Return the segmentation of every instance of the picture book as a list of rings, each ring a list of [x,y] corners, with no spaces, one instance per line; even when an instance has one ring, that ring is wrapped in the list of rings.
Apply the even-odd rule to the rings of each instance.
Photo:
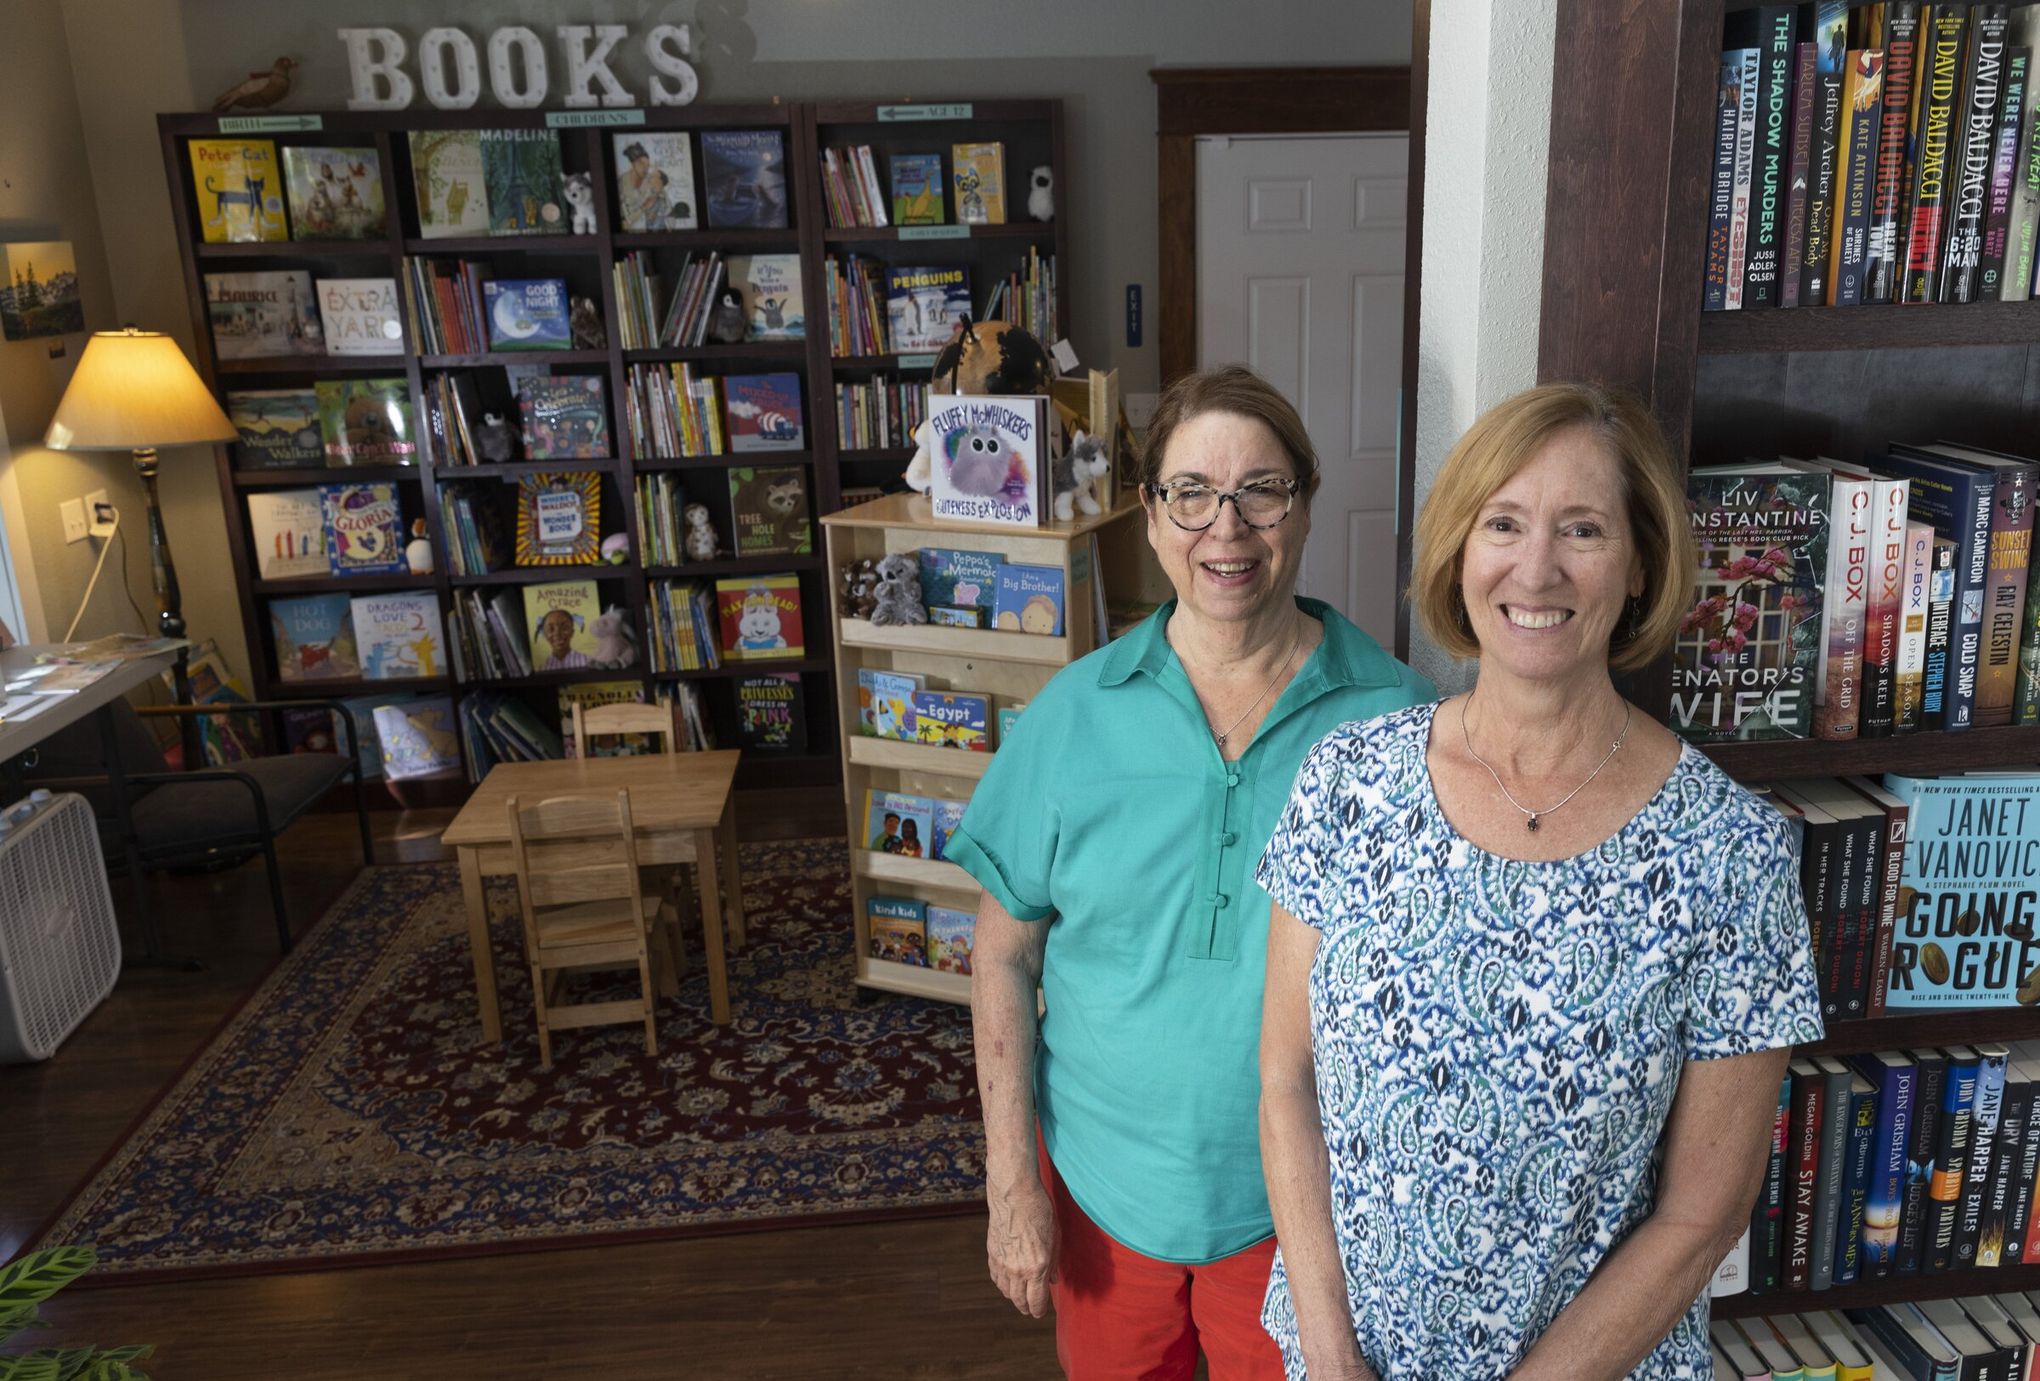
[[[568,294],[564,280],[557,278],[538,279],[492,279],[482,284],[490,351],[562,351],[572,349]]]
[[[922,744],[983,752],[989,751],[988,726],[989,702],[987,696],[962,692],[918,690],[913,695],[914,740]]]
[[[605,458],[611,453],[604,379],[599,375],[571,375],[541,378],[526,378],[519,381],[518,400],[522,421],[524,454],[531,460]]]
[[[998,743],[1003,747],[1025,707],[1025,704],[1000,706],[997,711],[998,731],[997,729]]]
[[[922,599],[929,605],[969,606],[990,609],[993,605],[1002,558],[999,553],[938,547],[923,547],[918,554]]]
[[[342,592],[269,600],[268,605],[275,650],[278,679],[287,682],[333,679],[357,679],[361,674],[351,627],[349,597]]]
[[[599,554],[601,475],[593,470],[522,475],[518,481],[518,514],[515,541],[515,564],[521,566],[593,564]]]
[[[305,269],[259,272],[205,274],[208,314],[216,356],[222,360],[317,354],[324,352],[324,340],[310,274]]]
[[[1044,522],[1041,486],[1046,454],[1047,399],[1037,396],[931,395],[928,401],[933,447],[930,496],[932,513],[937,520],[955,519],[1034,528]]]
[[[326,560],[332,575],[403,573],[407,568],[400,503],[396,486],[390,483],[330,484],[320,487],[325,533]]]
[[[747,323],[747,340],[799,340],[805,337],[804,303],[798,254],[731,255],[727,260],[728,281],[742,297]]]
[[[417,456],[416,434],[406,379],[396,378],[328,379],[316,382],[315,393],[328,467],[366,465],[415,464]]]
[[[965,800],[938,798],[933,801],[932,846],[931,858],[945,860],[948,839],[960,825],[969,802]]]
[[[269,139],[192,139],[188,146],[194,188],[201,221],[202,237],[205,243],[282,241],[289,238],[285,222],[284,179],[278,168],[276,145]]]
[[[783,674],[737,677],[735,684],[740,748],[767,752],[803,752],[806,746],[803,694],[799,675]]]
[[[614,136],[615,173],[619,228],[627,234],[692,229],[697,227],[693,164],[688,134],[684,131],[648,131]]]
[[[329,575],[321,493],[315,488],[250,493],[246,497],[250,542],[256,555],[259,579],[273,580]]]
[[[935,153],[893,155],[889,163],[893,204],[893,221],[897,226],[945,224],[944,182],[940,155]]]
[[[439,695],[375,707],[373,714],[383,759],[384,773],[391,780],[405,780],[456,772],[461,766],[458,731],[451,696]]]
[[[783,135],[778,129],[752,130],[705,130],[700,131],[706,225],[713,228],[740,227],[785,228],[788,224],[788,189]]]
[[[645,704],[645,686],[636,681],[603,681],[563,685],[558,688],[559,732],[565,758],[580,756],[572,722],[572,709],[577,703],[585,712],[606,704]],[[634,733],[590,735],[594,741],[589,756],[625,756],[657,753],[659,741],[651,735]]]
[[[737,555],[810,554],[813,548],[804,469],[799,466],[778,467],[732,467],[728,473]]]
[[[932,840],[933,801],[927,796],[873,789],[866,792],[866,811],[863,835],[864,845],[869,850],[915,858],[927,857]]]
[[[2028,1004],[2040,987],[2040,945],[2025,909],[2040,876],[2040,773],[2007,771],[1936,777],[1886,774],[1883,785],[1910,807],[1886,1002],[1886,1011]]]
[[[284,711],[281,717],[286,751],[290,753],[338,753],[343,751],[347,741],[338,711],[316,708]],[[379,740],[374,727],[373,710],[378,705],[394,703],[390,696],[345,698],[338,703],[351,713],[358,767],[364,780],[381,777],[382,767]]]
[[[202,717],[197,728],[205,765],[224,766],[263,754],[263,731],[256,715],[220,715]],[[248,704],[250,699],[245,688],[227,672],[211,639],[200,643],[188,661],[188,686],[191,703],[198,705]],[[173,673],[165,672],[162,677],[175,690]]]
[[[1004,158],[1003,144],[996,142],[984,143],[961,143],[953,145],[951,168],[958,223],[1003,225],[1006,220]]]
[[[963,265],[941,266],[891,266],[886,269],[888,321],[893,349],[900,353],[935,351],[946,346],[965,315],[972,310],[969,268]]]
[[[525,630],[529,638],[531,668],[534,673],[582,669],[601,665],[595,658],[599,640],[594,625],[601,612],[598,587],[593,579],[536,582],[523,587]]]
[[[489,235],[566,234],[569,228],[561,150],[557,132],[550,129],[486,129],[479,132],[480,154],[489,215]]]
[[[420,235],[427,239],[486,235],[490,233],[491,217],[484,173],[480,131],[472,129],[410,131],[408,139]]]
[[[316,390],[310,387],[228,391],[225,408],[239,435],[235,453],[238,468],[250,469],[324,466],[326,457],[320,428]]]
[[[379,155],[374,147],[326,147],[291,145],[281,150],[292,240],[361,239],[382,237],[386,231],[385,203]]]
[[[870,958],[918,967],[927,967],[924,903],[916,899],[873,896],[867,904]]]
[[[1809,737],[1811,730],[1816,672],[1821,651],[1823,580],[1826,573],[1830,479],[1826,473],[1759,464],[1697,467],[1688,476],[1688,512],[1701,557],[1693,607],[1684,618],[1673,651],[1671,728],[1696,742]]]
[[[926,906],[925,924],[930,966],[938,971],[970,976],[972,972],[972,955],[975,915],[969,911],[940,906],[931,903]]]
[[[791,573],[727,578],[715,582],[723,656],[743,660],[796,659],[805,655],[799,578]]]
[[[1064,595],[1063,568],[1003,562],[999,567],[993,609],[993,627],[1003,630],[1059,637],[1063,631]]]
[[[857,671],[858,695],[858,731],[861,735],[907,741],[914,741],[913,696],[925,685],[925,677],[918,673],[895,672],[861,667]]]
[[[445,640],[437,596],[429,590],[354,595],[351,606],[352,625],[365,680],[427,678],[444,674],[446,669]]]
[[[971,628],[983,628],[988,626],[988,610],[979,607],[963,605],[930,604],[923,606],[930,625]]]
[[[398,353],[403,348],[402,314],[394,278],[365,278],[361,279],[320,279],[316,286],[326,351],[330,355],[374,355]]]
[[[752,375],[725,375],[722,379],[725,412],[729,426],[731,449],[736,452],[747,452],[801,449],[805,445],[799,375],[791,371]]]

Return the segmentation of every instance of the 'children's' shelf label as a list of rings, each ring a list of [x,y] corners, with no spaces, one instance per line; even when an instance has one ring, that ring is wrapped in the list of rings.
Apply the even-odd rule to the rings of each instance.
[[[970,235],[970,227],[965,224],[900,226],[898,232],[898,239],[902,241],[967,239]]]
[[[280,114],[259,116],[221,116],[218,121],[218,131],[223,134],[283,131],[317,131],[323,129],[322,118],[319,114]]]
[[[881,122],[969,119],[973,117],[973,105],[969,103],[946,103],[942,104],[902,105],[882,105],[878,107],[877,118]]]

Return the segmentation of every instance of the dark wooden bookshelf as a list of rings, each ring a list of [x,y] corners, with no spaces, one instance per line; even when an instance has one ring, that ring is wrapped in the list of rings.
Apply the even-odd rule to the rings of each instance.
[[[731,227],[632,233],[617,233],[610,236],[611,247],[621,251],[652,249],[716,249],[735,248],[768,250],[776,246],[792,250],[799,246],[800,234],[796,228],[762,227]]]
[[[653,679],[663,681],[712,681],[766,673],[833,673],[833,661],[826,657],[806,657],[799,659],[729,661],[718,667],[652,672]]]
[[[525,688],[569,686],[592,682],[621,681],[642,681],[643,667],[634,665],[626,668],[579,668],[563,671],[550,671],[503,677],[472,677],[457,681],[462,690],[504,690]]]
[[[723,468],[735,466],[782,466],[805,465],[811,463],[815,453],[809,450],[727,452],[705,456],[661,457],[639,457],[634,467],[640,473],[656,471],[695,468]]]
[[[903,466],[913,456],[916,447],[904,445],[900,446],[846,450],[840,453],[840,459],[846,463],[862,463],[897,462]]]
[[[749,574],[768,574],[783,571],[817,570],[823,565],[819,555],[756,555],[745,557],[721,558],[711,561],[673,565],[655,565],[644,568],[648,579],[681,579]]]
[[[304,698],[308,699],[343,698],[380,694],[399,695],[447,690],[451,684],[451,677],[444,675],[425,678],[364,680],[360,679],[324,679],[308,681],[273,681],[264,693],[265,698],[276,699]]]
[[[431,257],[457,255],[500,255],[507,252],[529,254],[596,254],[606,248],[605,237],[551,234],[501,235],[434,238],[407,238],[402,245],[406,256]],[[528,125],[530,121],[493,121],[492,128]],[[563,141],[574,136],[570,131],[560,131]],[[492,119],[497,112],[488,112]]]
[[[473,465],[444,465],[435,470],[435,480],[440,483],[464,480],[514,479],[522,475],[543,473],[589,471],[607,474],[617,474],[622,463],[613,457],[504,462],[484,462]]]
[[[2040,726],[2005,726],[1950,733],[1939,732],[1839,741],[1805,739],[1706,744],[1701,749],[1728,774],[1743,782],[1761,782],[1788,778],[1890,773],[1930,774],[1971,767],[2008,767],[2040,762]]]
[[[632,363],[700,362],[723,361],[735,363],[751,360],[775,361],[782,360],[799,360],[805,357],[807,350],[805,341],[750,341],[738,343],[714,343],[689,347],[663,347],[624,350],[625,361]]]
[[[324,593],[364,593],[393,590],[430,589],[435,583],[432,573],[418,574],[404,572],[265,580],[258,579],[254,584],[255,593],[262,596],[287,596]]]
[[[606,350],[516,351],[503,350],[461,355],[428,355],[419,357],[422,367],[435,370],[528,365],[607,365],[611,356]]]
[[[388,242],[385,237],[359,239],[258,241],[196,244],[195,251],[200,259],[286,258],[297,259],[388,258]]]
[[[246,375],[287,375],[319,378],[363,374],[402,374],[406,372],[407,357],[399,354],[354,355],[262,356],[217,361],[211,366],[218,374],[235,376]]]
[[[2040,1024],[2033,1009],[2022,1005],[1939,1010],[1889,1012],[1877,1018],[1827,1022],[1824,1040],[1794,1048],[1802,1054],[1854,1055],[1881,1051],[1997,1041],[2008,1042],[2040,1037]]]
[[[259,469],[245,469],[232,471],[232,483],[236,488],[254,489],[340,483],[369,483],[373,482],[416,483],[423,478],[417,466],[374,465]]]
[[[1703,354],[1725,354],[1979,346],[2027,345],[2040,336],[2040,302],[1982,302],[1966,304],[1925,305],[1881,304],[1861,306],[1701,312],[1698,327],[1698,351]]]
[[[447,578],[450,585],[456,587],[519,585],[571,579],[621,579],[637,575],[638,567],[634,562],[514,567],[472,575],[451,575]]]
[[[830,243],[911,244],[918,253],[923,247],[939,247],[972,240],[993,239],[1055,241],[1058,235],[1056,221],[1009,220],[1000,224],[969,224],[958,227],[940,226],[828,227],[824,232],[825,241]],[[969,233],[958,235],[917,235],[910,232],[933,229],[950,230],[959,228]],[[1010,216],[1014,209],[1009,188],[1007,210]],[[1008,181],[1010,185],[1012,169],[1008,168]]]
[[[2023,1265],[1933,1273],[1910,1273],[1818,1291],[1774,1291],[1757,1294],[1745,1293],[1713,1299],[1711,1309],[1713,1318],[1743,1318],[1818,1310],[1859,1308],[1909,1301],[1950,1298],[2040,1289],[2040,1265]]]

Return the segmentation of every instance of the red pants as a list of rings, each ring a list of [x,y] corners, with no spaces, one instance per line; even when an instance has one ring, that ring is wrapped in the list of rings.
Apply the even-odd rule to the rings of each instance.
[[[1183,1265],[1149,1258],[1118,1243],[1095,1225],[1075,1202],[1038,1141],[1041,1175],[1054,1204],[1059,1240],[1056,1277],[1051,1290],[1055,1311],[1058,1358],[1070,1381],[1192,1381],[1201,1345],[1208,1363],[1210,1381],[1284,1381],[1280,1352],[1259,1324],[1275,1248],[1273,1237],[1211,1264]]]

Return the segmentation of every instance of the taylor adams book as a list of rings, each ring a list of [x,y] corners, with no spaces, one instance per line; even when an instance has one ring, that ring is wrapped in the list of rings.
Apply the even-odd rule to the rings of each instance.
[[[1688,479],[1688,514],[1701,557],[1693,607],[1683,619],[1674,649],[1671,728],[1693,741],[1806,737],[1811,729],[1814,686],[1820,652],[1822,580],[1826,570],[1830,484],[1828,475],[1758,463],[1694,468]]]

